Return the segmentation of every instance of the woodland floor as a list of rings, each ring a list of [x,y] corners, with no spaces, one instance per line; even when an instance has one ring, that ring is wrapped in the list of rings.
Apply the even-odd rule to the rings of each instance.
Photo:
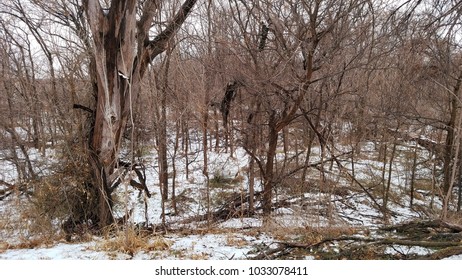
[[[173,215],[170,200],[166,205],[166,224],[161,227],[161,203],[157,180],[155,151],[144,154],[148,186],[153,196],[147,198],[129,186],[120,186],[117,192],[115,214],[120,217],[129,211],[133,213],[127,227],[115,227],[102,234],[96,235],[84,230],[67,240],[59,228],[61,222],[35,210],[32,200],[26,195],[13,194],[0,200],[0,259],[213,259],[217,260],[242,259],[462,259],[462,214],[452,211],[450,220],[444,222],[438,219],[442,203],[437,191],[431,184],[432,165],[424,159],[429,156],[424,149],[419,149],[418,158],[419,165],[415,173],[414,207],[410,208],[410,156],[414,143],[399,146],[392,167],[392,174],[388,176],[389,166],[378,160],[377,149],[373,143],[364,143],[361,154],[352,160],[345,155],[339,157],[345,170],[340,173],[340,167],[326,160],[324,168],[325,184],[320,188],[320,171],[316,168],[309,169],[309,187],[292,186],[290,177],[281,180],[281,185],[276,188],[273,216],[263,221],[258,208],[254,216],[248,217],[246,209],[248,179],[246,170],[248,159],[244,151],[239,149],[232,156],[224,151],[209,154],[210,182],[210,205],[206,205],[207,189],[206,179],[202,174],[202,155],[199,151],[190,155],[190,171],[186,179],[184,156],[176,159],[177,175],[175,179],[177,199],[177,215]],[[385,218],[379,206],[383,203],[381,193],[385,184],[383,178],[390,178],[390,188],[387,217]],[[3,161],[0,165],[2,181],[13,182],[16,175],[11,165]],[[44,156],[30,150],[37,162],[54,157],[54,151],[48,151]],[[311,162],[319,162],[319,151],[314,147]],[[210,215],[206,215],[208,206],[212,210]]]

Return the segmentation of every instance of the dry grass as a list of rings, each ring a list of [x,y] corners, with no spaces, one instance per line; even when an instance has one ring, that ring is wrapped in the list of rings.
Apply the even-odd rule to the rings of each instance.
[[[111,238],[107,237],[105,241],[98,245],[96,249],[100,251],[111,252],[119,252],[128,254],[133,255],[138,252],[143,251],[162,251],[169,250],[173,244],[172,242],[160,236],[154,236],[154,237],[147,235],[132,227],[128,227],[124,229],[117,230],[115,236]]]
[[[306,227],[298,226],[283,226],[273,221],[267,221],[261,229],[264,232],[268,233],[273,237],[278,240],[289,242],[297,242],[305,244],[312,244],[320,241],[326,238],[331,238],[338,237],[344,235],[351,235],[357,233],[360,229],[341,224],[334,226],[304,226]]]
[[[248,241],[241,237],[235,236],[236,235],[229,233],[226,237],[226,245],[228,246],[240,248],[244,247],[248,245]]]
[[[2,253],[9,249],[10,249],[10,245],[7,243],[2,241],[1,243],[0,241],[0,253]]]
[[[4,241],[0,242],[0,251],[8,249],[25,249],[48,246],[63,238],[59,232],[59,227],[50,217],[39,210],[32,200],[27,200],[22,197],[12,197],[14,198],[6,202],[0,214],[0,240],[9,240],[8,243]]]
[[[447,222],[458,225],[462,225],[462,212],[457,212],[449,211],[448,214],[447,218]]]
[[[8,244],[8,248],[6,249],[28,249],[50,247],[56,243],[56,240],[54,240],[47,238],[43,238],[38,237],[40,238],[27,239],[21,238],[20,242],[14,245]]]
[[[330,238],[334,238],[342,236],[347,236],[352,235],[358,233],[359,229],[351,227],[343,226],[337,227],[316,227],[318,228],[310,227],[306,227],[306,233],[301,235],[300,238],[301,240],[307,242],[314,241],[318,242],[323,239]]]
[[[32,248],[40,246],[47,246],[56,242],[63,238],[61,228],[61,223],[71,216],[77,217],[92,205],[86,202],[90,195],[84,184],[85,180],[86,168],[85,164],[65,158],[59,158],[59,164],[51,168],[54,172],[49,175],[25,182],[25,187],[31,193],[12,195],[6,200],[2,202],[3,206],[0,215],[0,239],[6,240],[17,248]]]
[[[203,253],[193,254],[189,256],[188,257],[189,260],[207,260],[211,257],[206,253],[202,252]]]
[[[242,175],[238,175],[234,177],[228,177],[224,175],[219,172],[215,172],[213,176],[209,181],[209,188],[214,189],[222,191],[232,190],[239,186],[244,180],[244,178]]]

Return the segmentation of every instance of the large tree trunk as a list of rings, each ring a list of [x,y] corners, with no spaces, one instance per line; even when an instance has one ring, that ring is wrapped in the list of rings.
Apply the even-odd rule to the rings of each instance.
[[[165,51],[169,40],[176,32],[184,21],[197,0],[187,0],[166,28],[157,36],[153,40],[149,40],[149,30],[153,22],[153,17],[159,6],[157,1],[144,1],[138,22],[137,0],[113,0],[107,12],[101,8],[99,0],[83,0],[83,7],[92,32],[93,44],[94,70],[96,105],[94,115],[94,126],[89,145],[90,157],[94,180],[93,184],[98,190],[98,200],[97,221],[100,227],[107,226],[113,222],[112,212],[111,187],[113,182],[112,175],[117,165],[123,135],[132,106],[132,100],[135,100],[140,90],[140,82],[148,65],[156,56]]]
[[[93,170],[94,184],[98,189],[98,226],[103,227],[113,222],[112,211],[112,205],[110,187],[112,183],[109,178],[113,173],[117,163],[123,133],[125,129],[132,98],[138,94],[138,86],[131,87],[129,78],[134,85],[139,85],[139,73],[132,73],[135,54],[133,48],[136,44],[135,32],[136,24],[136,18],[135,1],[130,1],[123,7],[122,1],[113,1],[120,6],[117,10],[112,8],[107,16],[103,15],[100,8],[94,8],[89,11],[89,18],[94,13],[98,13],[99,21],[104,22],[98,33],[93,32],[94,45],[96,84],[97,90],[94,126],[90,144],[91,165]],[[126,9],[125,13],[117,12]]]

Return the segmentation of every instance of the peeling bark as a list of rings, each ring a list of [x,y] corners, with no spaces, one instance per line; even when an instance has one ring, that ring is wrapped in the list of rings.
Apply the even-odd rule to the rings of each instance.
[[[83,5],[84,11],[92,33],[94,62],[92,71],[95,75],[96,83],[95,89],[96,103],[94,115],[94,125],[89,145],[91,166],[93,170],[94,185],[99,191],[99,217],[98,225],[103,227],[113,223],[111,193],[109,178],[117,166],[122,137],[126,127],[132,106],[132,100],[136,100],[140,90],[140,82],[150,62],[165,50],[169,41],[178,30],[187,17],[197,0],[186,0],[167,27],[151,41],[148,37],[154,15],[159,6],[158,1],[146,1],[141,12],[141,17],[137,22],[137,0],[113,0],[107,12],[103,10],[98,0],[84,0]]]

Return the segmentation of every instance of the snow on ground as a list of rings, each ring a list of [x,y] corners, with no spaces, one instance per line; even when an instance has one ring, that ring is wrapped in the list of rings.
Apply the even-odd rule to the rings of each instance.
[[[3,161],[2,162],[0,165],[0,180],[10,183],[13,183],[17,175],[15,167],[11,162]],[[1,189],[1,185],[0,187]]]
[[[450,257],[443,259],[446,260],[462,260],[462,254],[460,255],[454,255]]]
[[[278,237],[272,235],[272,230],[279,231],[292,228],[343,227],[378,228],[383,222],[383,215],[371,199],[362,190],[348,191],[347,195],[338,195],[330,194],[320,191],[305,193],[301,196],[287,197],[283,194],[276,195],[276,200],[289,198],[290,206],[285,205],[275,210],[272,221],[273,228],[265,229],[261,219],[244,217],[231,219],[216,225],[202,234],[194,233],[185,235],[168,233],[163,237],[169,245],[167,250],[159,250],[137,251],[132,255],[118,251],[112,252],[102,250],[105,240],[94,237],[90,242],[68,243],[63,240],[55,242],[47,246],[40,246],[30,249],[7,249],[17,243],[18,235],[27,236],[27,232],[18,232],[12,235],[5,232],[0,233],[0,259],[245,259],[257,253],[260,246],[275,246]],[[169,202],[166,206],[166,222],[179,227],[189,227],[177,223],[187,217],[206,213],[206,178],[202,172],[202,158],[201,147],[197,144],[193,144],[189,158],[190,173],[186,179],[186,162],[184,157],[178,156],[175,162],[178,173],[176,179],[176,195],[181,195],[182,201],[179,215],[169,215],[174,212]],[[115,195],[117,201],[121,202],[115,209],[115,214],[121,218],[128,210],[133,210],[132,223],[146,222],[150,224],[161,224],[161,202],[158,181],[156,152],[152,152],[143,158],[147,167],[147,184],[152,195],[149,199],[131,187],[121,184]],[[229,188],[223,186],[211,190],[211,203],[218,201],[223,194],[228,192],[246,193],[248,185],[245,169],[248,163],[248,157],[242,149],[236,149],[234,157],[221,151],[208,153],[210,179],[243,177]],[[405,174],[409,173],[406,158],[396,157],[390,182],[392,191],[397,198],[388,205],[393,214],[389,220],[393,224],[421,217],[422,213],[410,210],[407,192],[408,179]],[[374,144],[366,143],[363,147],[363,156],[356,160],[354,169],[356,180],[368,184],[368,191],[378,193],[383,186],[383,182],[377,181],[388,177],[388,165],[384,171],[384,163],[370,156],[374,149]],[[9,215],[10,220],[0,219],[4,229],[14,219],[12,211],[14,205],[20,203],[17,198],[11,197],[0,202],[0,215]],[[7,162],[0,162],[0,179],[12,182],[17,174],[13,165]],[[425,248],[398,246],[387,249],[389,253],[416,254],[428,253]],[[352,183],[345,178],[329,175],[330,179],[341,187],[350,188]],[[415,199],[415,204],[429,205],[429,197],[421,195]],[[422,165],[417,174],[423,178],[431,172]],[[312,162],[320,161],[318,148],[313,148]],[[315,183],[319,177],[319,172],[315,170],[310,173]],[[334,164],[328,174],[341,173]],[[33,150],[32,157],[39,159],[41,155]],[[440,203],[437,198],[433,198],[436,208]],[[344,166],[352,170],[351,164],[347,161]],[[197,229],[195,224],[190,224],[191,228]],[[257,182],[257,191],[262,185]],[[377,199],[377,203],[383,203],[382,199]],[[461,254],[452,258],[462,258]],[[45,154],[52,157],[51,151]],[[401,152],[406,152],[406,148],[402,148]],[[148,205],[146,212],[144,202]],[[174,183],[171,177],[169,184]]]
[[[11,240],[12,231],[0,233],[1,239],[8,242],[0,243],[0,259],[148,259],[246,259],[255,246],[264,243],[273,243],[272,237],[261,234],[256,236],[242,233],[210,234],[206,233],[201,235],[194,234],[185,236],[168,234],[163,237],[170,245],[168,250],[151,251],[145,252],[141,250],[132,256],[122,252],[109,252],[101,251],[106,241],[96,237],[92,242],[76,243],[68,243],[63,240],[55,242],[51,245],[29,249],[8,249],[8,247],[16,245],[19,241]],[[133,210],[132,223],[148,222],[150,224],[161,224],[161,203],[160,192],[158,188],[158,175],[154,167],[157,165],[155,151],[146,158],[145,164],[153,169],[147,171],[147,181],[152,197],[148,198],[131,187],[122,184],[115,193],[116,200],[121,202],[114,210],[116,216],[120,217],[124,215],[127,210]],[[182,203],[183,212],[180,216],[166,215],[166,222],[172,224],[187,217],[205,213],[206,205],[197,202],[205,201],[206,178],[202,173],[202,165],[201,154],[191,154],[190,159],[190,171],[188,180],[185,173],[186,163],[184,158],[177,159],[176,163],[179,173],[176,179],[177,188],[176,195],[180,194],[189,199]],[[211,179],[217,176],[225,178],[233,178],[244,175],[240,170],[247,165],[247,158],[243,150],[236,150],[234,157],[220,153],[209,152],[209,171]],[[231,219],[222,224],[216,225],[217,228],[223,229],[244,228],[259,228],[262,224],[261,220],[253,218]],[[0,212],[5,219],[3,223],[8,224],[21,217],[14,218],[11,210],[23,199],[11,196],[11,197],[0,202]],[[1,173],[10,177],[4,179],[13,183],[16,175],[14,166],[3,161],[0,165]],[[21,241],[27,239],[28,233],[26,229],[25,231],[15,233]],[[235,189],[244,191],[245,178]],[[173,211],[168,203],[165,208],[167,214]],[[34,159],[40,160],[40,155],[33,151]],[[212,196],[223,190],[212,190]],[[144,205],[145,200],[148,206],[146,213]],[[170,177],[170,184],[174,180]]]
[[[98,260],[108,259],[108,255],[104,252],[100,252],[91,250],[95,245],[94,241],[90,243],[72,244],[58,243],[52,247],[46,248],[20,249],[10,250],[6,250],[4,253],[0,254],[0,259],[32,260],[43,260],[52,259],[54,260],[65,259]]]
[[[385,253],[388,254],[412,255],[426,255],[431,253],[435,251],[427,248],[416,246],[393,245],[386,248]]]
[[[46,247],[41,247],[30,249],[19,249],[5,250],[0,255],[0,259],[32,260],[63,259],[97,260],[124,259],[162,259],[166,260],[181,259],[213,259],[218,260],[245,259],[250,256],[253,249],[253,244],[270,244],[274,241],[272,238],[263,234],[255,237],[237,233],[231,233],[227,234],[212,234],[180,236],[165,236],[164,239],[173,245],[167,250],[155,250],[145,251],[141,250],[132,256],[130,254],[116,251],[104,251],[104,244],[106,241],[99,238],[94,238],[96,241],[75,244],[59,243]]]

